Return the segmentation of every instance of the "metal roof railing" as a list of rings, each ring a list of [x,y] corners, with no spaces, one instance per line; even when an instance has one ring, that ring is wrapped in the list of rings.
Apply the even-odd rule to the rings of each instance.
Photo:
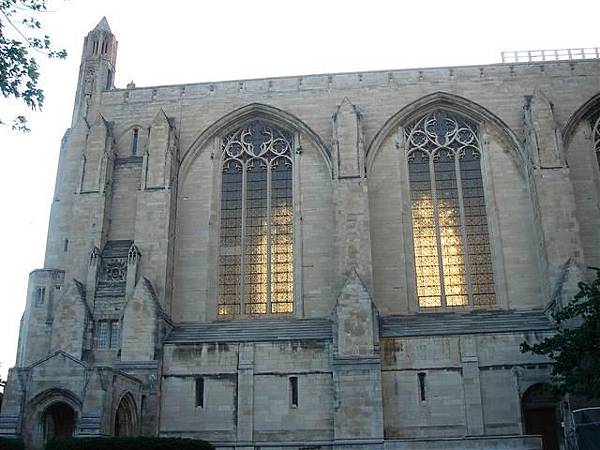
[[[505,51],[501,52],[502,63],[536,62],[570,60],[596,59],[600,59],[600,47],[592,47],[590,48],[554,49],[548,50],[535,50],[513,51]]]

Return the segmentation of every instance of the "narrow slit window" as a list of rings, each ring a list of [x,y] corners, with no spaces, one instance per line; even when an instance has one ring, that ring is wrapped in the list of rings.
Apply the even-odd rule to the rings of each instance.
[[[298,377],[295,376],[289,378],[290,401],[290,407],[295,408],[299,407],[298,406]]]
[[[426,374],[425,372],[420,372],[416,375],[418,375],[419,395],[420,401],[424,402],[425,400],[426,402],[426,388],[425,384]]]
[[[70,240],[66,239],[64,241],[64,252],[68,252],[69,245],[69,241]]]
[[[203,377],[199,377],[195,379],[195,401],[196,407],[204,407],[204,379]]]
[[[45,301],[45,287],[37,287],[35,291],[35,306],[38,307],[43,305]]]
[[[98,41],[96,40],[94,40],[93,45],[93,54],[96,55],[98,51]]]
[[[109,90],[112,86],[113,78],[113,74],[112,70],[108,70],[107,78],[106,83],[106,90]]]
[[[132,155],[136,156],[138,151],[139,135],[139,129],[134,127],[133,131],[132,142]]]

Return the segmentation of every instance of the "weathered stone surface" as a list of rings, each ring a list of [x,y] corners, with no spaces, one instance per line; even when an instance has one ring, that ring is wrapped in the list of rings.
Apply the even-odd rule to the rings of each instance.
[[[63,404],[75,414],[75,435],[111,435],[120,430],[141,434],[206,438],[223,448],[434,449],[541,449],[540,437],[526,436],[521,401],[528,388],[550,380],[551,368],[545,359],[520,353],[519,343],[538,341],[555,330],[544,311],[566,303],[589,266],[600,266],[600,174],[590,120],[600,113],[600,61],[546,62],[323,75],[182,85],[118,89],[113,86],[117,43],[105,19],[86,37],[72,123],[62,140],[44,267],[31,273],[15,368],[10,370],[0,421],[0,436],[23,435],[34,449],[42,446],[44,424],[52,404]],[[469,119],[477,130],[496,300],[494,305],[433,309],[418,306],[414,238],[405,129],[435,110],[448,110]],[[218,315],[223,136],[256,119],[281,128],[292,136],[293,282],[293,315],[223,317]]]

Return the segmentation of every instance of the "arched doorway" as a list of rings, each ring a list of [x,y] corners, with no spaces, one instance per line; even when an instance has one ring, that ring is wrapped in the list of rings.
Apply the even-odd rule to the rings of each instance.
[[[559,406],[559,398],[549,385],[545,384],[536,384],[527,389],[522,398],[522,408],[525,433],[529,435],[543,435],[543,450],[559,450],[560,435]]]
[[[45,442],[54,437],[69,437],[73,436],[75,429],[75,422],[76,414],[72,407],[63,402],[56,402],[48,406],[44,412],[42,417],[43,424],[44,442]]]
[[[137,416],[135,402],[130,393],[124,395],[121,400],[115,414],[114,435],[117,436],[132,436],[136,434],[137,428]]]

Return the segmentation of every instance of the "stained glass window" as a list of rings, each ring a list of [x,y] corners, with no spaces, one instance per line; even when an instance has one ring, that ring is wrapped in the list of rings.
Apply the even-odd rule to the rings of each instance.
[[[465,118],[445,111],[435,111],[416,121],[405,130],[408,164],[418,302],[421,308],[468,306],[466,305],[486,306],[495,304],[495,297],[488,228],[480,162],[481,150],[477,126]]]
[[[246,315],[293,313],[293,256],[292,137],[288,132],[257,120],[226,136],[223,140],[222,179],[221,194],[218,315]]]
[[[600,112],[595,114],[592,118],[591,122],[593,133],[594,150],[596,155],[597,161],[600,168]]]

